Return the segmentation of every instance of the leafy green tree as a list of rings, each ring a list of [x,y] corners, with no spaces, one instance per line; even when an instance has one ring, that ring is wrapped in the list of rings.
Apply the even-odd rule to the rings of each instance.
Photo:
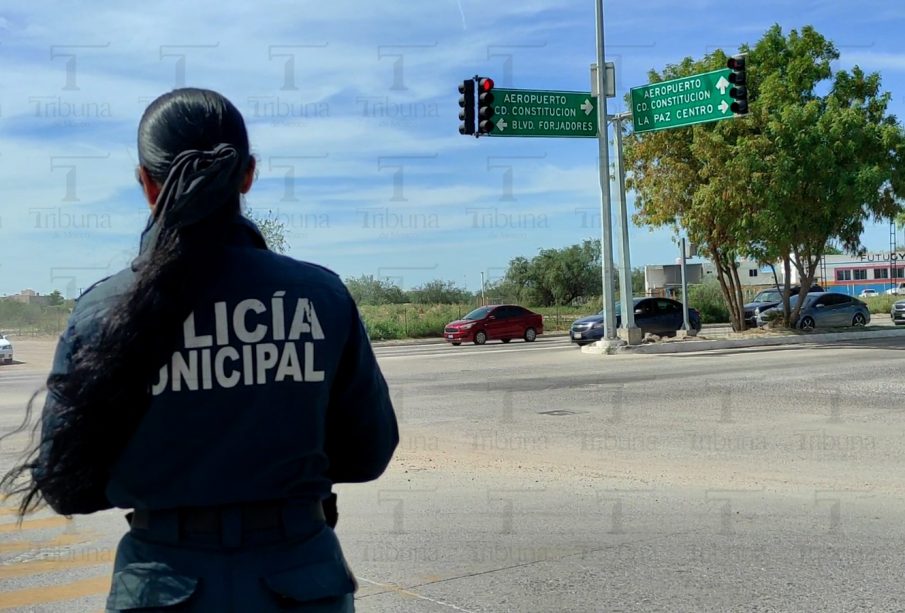
[[[511,260],[503,281],[494,288],[502,293],[515,296],[521,302],[537,306],[567,305],[578,299],[588,299],[601,293],[600,258],[601,254],[599,241],[587,240],[582,243],[559,249],[543,249],[533,258],[518,257]]]
[[[644,296],[646,292],[645,277],[645,268],[637,267],[632,269],[632,290],[634,296]]]
[[[827,244],[837,240],[848,253],[861,249],[860,237],[866,221],[892,218],[902,210],[897,199],[905,186],[905,135],[894,117],[887,114],[890,94],[881,92],[879,74],[866,74],[859,68],[833,73],[831,63],[840,56],[834,45],[809,26],[784,36],[780,26],[773,26],[754,47],[743,46],[741,51],[748,54],[749,115],[734,120],[634,135],[625,142],[632,187],[637,191],[636,221],[653,226],[667,226],[684,230],[714,262],[734,330],[743,329],[743,295],[735,264],[742,256],[761,262],[782,262],[787,290],[793,266],[800,276],[803,296],[812,283]],[[727,56],[719,49],[698,61],[689,58],[650,75],[652,82],[724,67]],[[786,324],[798,319],[785,299]]]
[[[290,246],[286,238],[286,225],[276,217],[271,210],[268,210],[266,216],[260,214],[250,209],[246,209],[245,215],[256,224],[264,237],[269,249],[280,254],[286,254]]]
[[[453,281],[444,281],[438,279],[426,283],[408,292],[408,297],[410,302],[425,304],[455,304],[470,303],[474,300],[472,293],[458,286]]]
[[[47,302],[48,306],[58,306],[63,305],[65,300],[60,291],[59,290],[55,290],[48,295],[48,300]]]
[[[349,278],[344,281],[355,302],[360,305],[370,305],[401,304],[407,302],[403,290],[388,280],[381,280],[369,275],[362,275],[356,278]]]

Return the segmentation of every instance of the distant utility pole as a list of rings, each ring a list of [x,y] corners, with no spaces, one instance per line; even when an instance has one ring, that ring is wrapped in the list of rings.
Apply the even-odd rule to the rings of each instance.
[[[481,292],[482,306],[486,306],[485,295],[485,276],[483,270],[481,273]]]

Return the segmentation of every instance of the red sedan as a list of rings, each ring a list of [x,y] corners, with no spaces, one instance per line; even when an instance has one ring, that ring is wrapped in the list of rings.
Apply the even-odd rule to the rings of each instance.
[[[447,342],[457,346],[465,342],[470,341],[482,346],[489,340],[500,340],[505,344],[514,338],[522,338],[528,342],[533,342],[539,334],[543,333],[543,316],[516,305],[491,305],[478,308],[468,314],[462,319],[451,322],[444,328],[444,337]]]

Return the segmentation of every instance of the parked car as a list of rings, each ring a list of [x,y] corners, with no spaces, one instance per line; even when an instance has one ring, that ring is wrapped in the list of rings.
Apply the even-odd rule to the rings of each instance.
[[[896,325],[905,325],[905,300],[899,300],[892,304],[890,313],[892,321]]]
[[[682,303],[668,298],[633,298],[635,324],[645,333],[650,333],[664,336],[674,336],[677,330],[683,329],[684,321]],[[602,339],[604,331],[604,310],[597,314],[576,320],[570,327],[570,341],[581,346]],[[689,308],[689,322],[694,330],[701,330],[701,322],[700,313],[693,308]],[[621,325],[621,303],[616,303],[615,320],[617,327]]]
[[[752,302],[743,305],[745,322],[750,327],[757,325],[757,316],[759,313],[777,306],[782,302],[782,296],[781,289],[777,288],[764,289],[756,295]],[[799,294],[801,287],[797,285],[791,287],[789,295],[793,297]],[[815,284],[809,289],[809,293],[814,292],[823,292],[824,288]]]
[[[871,288],[863,289],[859,294],[858,298],[875,297],[879,295],[879,294],[876,290]]]
[[[13,346],[12,344],[5,335],[0,334],[0,363],[5,363],[9,364],[13,362]]]
[[[845,294],[830,292],[808,293],[801,309],[797,327],[804,330],[811,330],[817,327],[866,326],[870,321],[870,314],[868,306],[856,298]],[[782,308],[780,305],[759,313],[757,319],[758,326],[764,325],[772,312],[781,312]],[[791,296],[790,305],[793,310],[798,302],[798,296]]]
[[[489,340],[500,340],[505,344],[516,338],[521,338],[528,342],[534,342],[537,336],[543,333],[543,316],[518,305],[491,305],[477,308],[460,319],[449,323],[444,327],[444,337],[447,342],[457,346],[469,341],[481,346]]]
[[[885,294],[890,295],[905,295],[905,282],[898,282],[895,287],[889,289],[885,291]]]

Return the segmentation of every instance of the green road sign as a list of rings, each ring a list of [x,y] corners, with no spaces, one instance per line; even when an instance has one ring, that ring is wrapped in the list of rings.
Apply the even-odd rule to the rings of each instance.
[[[598,137],[597,99],[587,92],[542,91],[494,88],[493,92],[494,100],[493,104],[494,112],[492,119],[495,128],[486,136],[504,137]]]
[[[731,70],[723,69],[643,86],[631,89],[631,99],[633,123],[635,132],[640,132],[660,130],[731,118],[736,115],[729,109],[733,99],[729,96],[733,86],[728,80]]]

